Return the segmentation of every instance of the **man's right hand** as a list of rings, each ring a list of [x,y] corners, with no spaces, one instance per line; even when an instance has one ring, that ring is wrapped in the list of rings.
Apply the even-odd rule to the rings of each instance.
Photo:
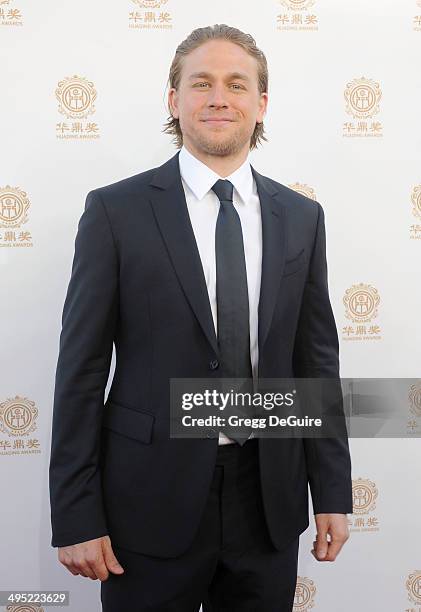
[[[68,546],[58,548],[58,560],[73,574],[88,577],[94,580],[98,579],[104,581],[108,579],[109,571],[115,574],[122,574],[124,570],[115,556],[111,546],[110,537],[107,535],[102,537]]]

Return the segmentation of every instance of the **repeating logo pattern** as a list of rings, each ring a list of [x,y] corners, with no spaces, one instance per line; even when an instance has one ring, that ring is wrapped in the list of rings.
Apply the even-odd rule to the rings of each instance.
[[[421,219],[421,185],[416,185],[413,189],[411,196],[411,200],[413,207],[412,211],[413,215],[419,219]]]
[[[375,483],[368,479],[359,478],[352,481],[353,507],[353,514],[352,519],[347,519],[351,532],[372,532],[379,531],[379,519],[371,514],[376,508],[376,503],[378,495],[378,490]]]
[[[315,4],[315,0],[280,0],[280,4],[286,7],[287,9],[292,10],[304,10],[309,8]]]
[[[357,122],[345,122],[343,126],[343,136],[354,136],[366,137],[371,136],[382,137],[382,125],[379,120],[375,120],[368,124],[367,119],[372,119],[378,114],[380,109],[379,105],[382,95],[379,83],[372,79],[368,79],[364,77],[354,79],[347,83],[344,93],[346,104],[345,108],[346,112],[354,118],[358,120]]]
[[[28,436],[36,430],[36,421],[38,414],[38,410],[33,401],[28,398],[16,395],[14,398],[7,398],[4,402],[0,403],[0,433],[8,436],[4,439],[0,439],[0,455],[23,454],[41,453],[39,440]]]
[[[168,0],[133,0],[131,1],[138,5],[142,8],[151,8],[149,9],[159,8],[168,2]]]
[[[30,206],[30,202],[25,192],[18,187],[12,187],[8,185],[0,189],[0,227],[3,228],[18,227],[27,222],[28,218],[27,212]]]
[[[14,187],[7,185],[0,188],[0,247],[33,247],[31,232],[27,229],[23,229],[19,232],[15,231],[28,222],[28,211],[30,203],[27,193],[18,187]],[[5,231],[1,231],[2,227]]]
[[[353,480],[352,490],[353,494],[353,514],[367,514],[376,508],[376,500],[378,495],[378,491],[375,483],[367,479],[358,478],[360,479]]]
[[[24,604],[22,605],[8,605],[6,608],[6,612],[45,612],[45,608],[35,605]]]
[[[316,200],[316,196],[314,188],[311,187],[306,184],[296,182],[296,183],[288,185],[290,188],[307,197],[311,199]]]
[[[414,31],[421,31],[421,14],[417,14],[419,15],[415,15],[413,19],[413,27]],[[420,8],[421,8],[421,0],[417,0],[416,2],[416,6]]]
[[[376,340],[380,339],[380,326],[374,323],[369,326],[365,325],[377,317],[378,313],[378,308],[380,301],[380,297],[377,289],[371,285],[363,283],[359,283],[351,286],[347,289],[343,298],[343,302],[345,306],[345,317],[358,325],[348,325],[344,326],[342,331],[344,340]]]
[[[95,103],[97,96],[97,92],[93,82],[85,78],[74,74],[72,77],[67,77],[58,83],[55,93],[56,98],[58,101],[58,111],[68,119],[73,120],[70,124],[67,122],[60,122],[56,124],[56,137],[63,140],[67,139],[90,140],[100,138],[98,123],[85,120],[96,112]]]
[[[413,189],[411,195],[412,214],[416,219],[421,221],[421,184],[417,184]],[[421,239],[421,223],[419,223],[410,225],[410,238]]]
[[[408,577],[406,582],[406,586],[408,594],[409,601],[418,605],[421,605],[421,570],[414,570]]]
[[[0,26],[23,26],[23,18],[22,11],[18,8],[14,6],[10,6],[13,0],[0,0]]]
[[[314,581],[307,577],[303,577],[297,576],[297,580],[295,592],[293,608],[293,612],[306,612],[312,608],[313,608],[315,604],[314,599],[316,592],[316,587]]]
[[[310,31],[318,30],[318,17],[316,14],[308,12],[308,10],[315,5],[315,0],[278,0],[280,5],[287,11],[276,16],[277,24],[277,30]]]
[[[416,417],[421,417],[421,381],[420,383],[411,385],[409,393],[410,410]]]
[[[139,9],[146,9],[144,10],[129,11],[129,28],[134,29],[149,29],[165,30],[172,29],[172,23],[173,19],[171,13],[166,10],[157,10],[162,8],[166,9],[167,0],[131,0]]]
[[[58,83],[58,86],[55,92],[56,97],[59,102],[59,112],[63,114],[68,118],[82,119],[95,112],[94,100],[98,97],[93,83],[82,77],[75,75],[72,77],[68,77]]]
[[[356,284],[346,290],[343,302],[346,308],[346,312],[345,316],[355,322],[368,322],[378,315],[377,309],[380,299],[377,289],[370,285],[362,283]]]
[[[421,381],[410,386],[408,394],[409,411],[408,414],[407,428],[406,433],[412,436],[421,434]]]

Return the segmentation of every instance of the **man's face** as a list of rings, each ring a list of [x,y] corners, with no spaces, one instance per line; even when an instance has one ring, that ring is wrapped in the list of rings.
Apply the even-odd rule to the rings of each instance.
[[[169,92],[169,105],[173,116],[179,120],[183,136],[183,141],[190,150],[210,155],[222,156],[233,155],[245,148],[249,149],[251,137],[254,131],[256,122],[262,122],[267,106],[267,93],[259,94],[258,85],[257,60],[236,44],[225,40],[212,40],[203,44],[184,57],[180,81],[178,90],[171,88]]]

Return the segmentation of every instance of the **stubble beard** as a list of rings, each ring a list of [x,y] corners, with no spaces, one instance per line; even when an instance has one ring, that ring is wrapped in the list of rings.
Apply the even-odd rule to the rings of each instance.
[[[234,130],[232,133],[223,137],[208,137],[199,131],[196,131],[194,141],[196,147],[200,149],[203,153],[222,157],[227,156],[234,155],[244,148],[245,144],[250,141],[250,137],[239,130]]]

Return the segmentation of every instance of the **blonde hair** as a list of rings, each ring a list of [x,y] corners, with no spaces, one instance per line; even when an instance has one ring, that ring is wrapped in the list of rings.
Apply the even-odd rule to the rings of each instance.
[[[248,53],[257,60],[258,68],[258,87],[259,93],[268,92],[268,70],[266,57],[262,51],[257,47],[255,39],[249,34],[247,34],[236,28],[223,24],[215,24],[215,25],[194,29],[185,40],[178,45],[176,52],[170,67],[168,82],[170,88],[178,89],[180,83],[183,57],[187,55],[202,44],[210,40],[220,39],[229,41],[240,46]],[[178,119],[172,116],[170,109],[168,109],[169,115],[162,131],[175,136],[172,141],[177,148],[181,148],[183,144],[183,136]],[[250,143],[250,150],[256,148],[259,143],[263,140],[268,140],[264,135],[265,132],[263,122],[259,123],[257,121]]]

